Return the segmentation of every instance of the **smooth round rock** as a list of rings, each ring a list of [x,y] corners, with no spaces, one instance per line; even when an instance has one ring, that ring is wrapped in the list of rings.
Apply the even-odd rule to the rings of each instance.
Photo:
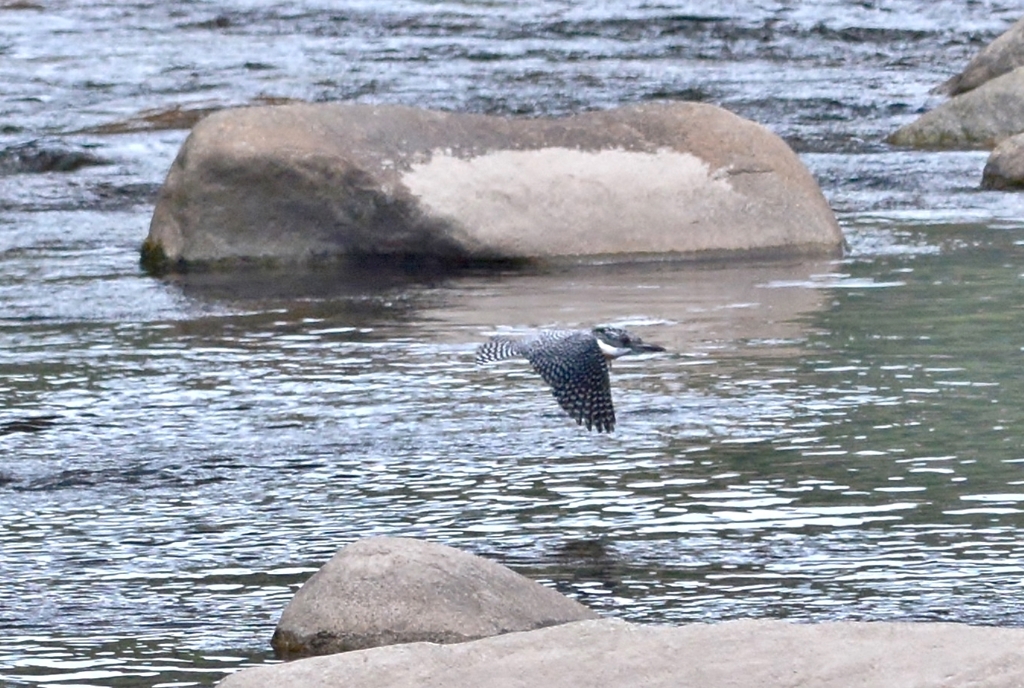
[[[983,171],[981,187],[986,189],[1001,190],[1024,190],[1024,133],[1007,139],[1000,143],[990,154]]]
[[[842,235],[833,214],[812,176],[786,143],[765,128],[714,106],[696,103],[647,104],[560,118],[513,118],[350,103],[344,104],[298,104],[225,110],[200,121],[184,143],[161,189],[144,249],[145,260],[154,268],[314,261],[356,256],[425,256],[458,261],[665,254],[707,255],[740,252],[826,255],[841,251]]]
[[[1024,67],[995,78],[972,90],[947,101],[891,134],[886,141],[894,145],[933,149],[990,149],[1003,139],[1024,131]]]
[[[511,632],[529,630],[574,621],[597,618],[597,614],[579,603],[490,560],[443,545],[406,538],[376,537],[355,542],[341,550],[304,584],[284,610],[271,642],[277,654],[284,658],[333,653],[385,645],[414,642],[455,643]]]
[[[1024,65],[1024,19],[1023,17],[974,56],[961,73],[956,75],[937,88],[936,92],[953,96],[970,91],[988,81]]]

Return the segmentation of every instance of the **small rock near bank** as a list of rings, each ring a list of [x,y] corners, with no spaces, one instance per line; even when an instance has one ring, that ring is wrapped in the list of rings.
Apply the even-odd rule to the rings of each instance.
[[[974,89],[945,102],[889,135],[887,142],[894,145],[931,149],[991,149],[1001,140],[1024,131],[1024,67],[993,79]]]
[[[972,58],[965,69],[937,88],[936,92],[954,96],[967,92],[994,78],[998,77],[1024,65],[1024,17],[1015,23]]]
[[[983,173],[981,186],[986,189],[999,190],[1024,190],[1024,133],[1004,140],[992,151],[986,163]]]

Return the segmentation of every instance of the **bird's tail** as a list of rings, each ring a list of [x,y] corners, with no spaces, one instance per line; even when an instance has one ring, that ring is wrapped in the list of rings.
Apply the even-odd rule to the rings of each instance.
[[[502,360],[522,355],[521,343],[515,339],[499,335],[492,338],[477,349],[475,361],[478,365]]]

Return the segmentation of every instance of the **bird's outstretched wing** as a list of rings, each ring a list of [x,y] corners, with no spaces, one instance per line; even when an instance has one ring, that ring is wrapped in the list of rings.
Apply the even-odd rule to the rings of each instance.
[[[579,330],[545,330],[535,336],[524,338],[495,336],[478,348],[476,358],[478,364],[493,362],[519,356],[525,357],[534,369],[551,386],[553,395],[560,405],[577,423],[600,432],[611,432],[615,425],[615,414],[610,392],[609,369],[605,358],[592,332]]]
[[[588,331],[544,331],[537,338],[520,343],[520,349],[532,366],[552,388],[553,395],[561,406],[577,423],[600,432],[611,432],[615,425],[615,414],[610,391],[609,370],[606,360],[594,336]]]

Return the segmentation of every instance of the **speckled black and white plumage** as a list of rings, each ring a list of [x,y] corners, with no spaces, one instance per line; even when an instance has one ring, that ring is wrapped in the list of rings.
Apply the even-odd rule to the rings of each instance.
[[[525,357],[537,373],[551,386],[553,394],[560,405],[577,423],[599,432],[610,432],[614,429],[616,421],[610,388],[608,358],[628,353],[646,351],[661,351],[661,347],[643,344],[641,340],[615,328],[596,328],[592,330],[545,330],[534,335],[520,338],[496,336],[478,348],[476,359],[478,364],[492,362],[518,356]],[[604,341],[606,349],[602,350],[598,337]],[[609,345],[615,349],[615,353],[607,353]]]

